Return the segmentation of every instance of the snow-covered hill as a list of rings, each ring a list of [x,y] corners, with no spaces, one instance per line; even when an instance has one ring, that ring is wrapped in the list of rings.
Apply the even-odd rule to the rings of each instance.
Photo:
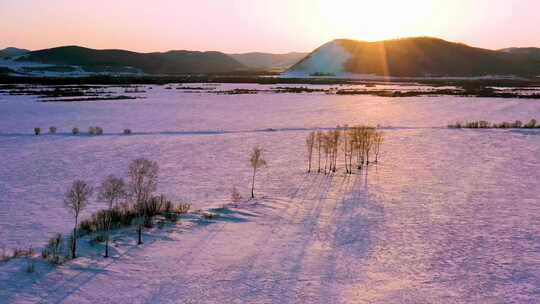
[[[285,75],[293,77],[298,76],[315,76],[319,75],[334,76],[346,76],[345,66],[346,62],[353,56],[350,53],[338,40],[334,40],[323,45],[309,55],[286,72]]]
[[[500,51],[477,48],[460,43],[451,42],[436,38],[424,37],[368,42],[343,39],[334,40],[321,46],[300,62],[285,72],[283,76],[294,77],[326,76],[359,78],[401,77],[430,78],[434,77],[451,78],[482,78],[535,77],[540,75],[540,62],[528,52]]]

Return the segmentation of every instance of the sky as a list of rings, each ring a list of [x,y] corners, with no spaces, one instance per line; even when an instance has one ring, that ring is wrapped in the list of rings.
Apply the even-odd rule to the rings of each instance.
[[[11,46],[34,50],[65,45],[78,45],[101,49],[114,48],[145,52],[179,49],[196,50],[213,50],[231,53],[258,51],[280,53],[295,51],[309,52],[328,41],[338,38],[346,38],[368,41],[419,36],[431,36],[485,48],[496,49],[514,46],[540,46],[540,28],[539,24],[540,0],[373,0],[196,0],[154,0],[150,1],[134,0],[0,0],[0,48]]]

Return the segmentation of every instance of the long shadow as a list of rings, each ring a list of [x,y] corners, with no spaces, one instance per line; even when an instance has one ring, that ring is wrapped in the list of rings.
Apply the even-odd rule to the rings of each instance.
[[[136,245],[136,236],[132,234],[122,236],[121,245],[129,248],[121,253],[116,250],[114,246],[109,247],[111,256],[107,259],[103,258],[100,254],[95,254],[85,257],[91,260],[90,264],[82,266],[69,262],[58,269],[52,266],[48,266],[32,276],[32,285],[46,282],[42,281],[49,279],[54,281],[50,287],[44,290],[45,295],[38,294],[43,289],[34,289],[27,284],[7,293],[6,298],[7,303],[13,302],[15,297],[20,297],[25,298],[29,297],[41,299],[37,303],[58,303],[63,301],[83,288],[85,284],[91,281],[97,276],[101,274],[106,274],[109,267],[118,263],[124,258],[130,255],[138,249],[142,249],[158,241],[176,241],[169,237],[168,233],[177,231],[173,229],[171,231],[159,232],[150,235],[146,233],[144,247]],[[249,221],[249,217],[256,217],[257,215],[247,212],[225,208],[209,209],[215,215],[210,219],[206,219],[200,214],[188,214],[180,217],[181,222],[192,223],[190,229],[196,229],[219,223],[241,223]],[[212,230],[200,243],[200,247],[218,233],[223,227]],[[19,277],[14,275],[13,280],[8,281],[6,285],[11,286],[16,286],[21,285],[18,281]],[[76,274],[71,275],[58,272],[63,269],[76,272]],[[94,250],[102,252],[101,245]],[[58,276],[53,277],[49,276],[54,274]],[[194,249],[190,252],[195,252]]]
[[[231,284],[239,288],[246,283],[257,279],[258,278],[253,276],[253,270],[257,261],[260,259],[261,253],[265,249],[265,244],[269,244],[273,239],[278,238],[282,229],[286,226],[286,222],[294,222],[298,216],[299,210],[307,198],[306,194],[301,195],[306,188],[310,189],[313,183],[312,179],[312,175],[305,174],[302,179],[299,185],[293,186],[293,190],[287,199],[288,203],[286,207],[278,213],[288,214],[291,209],[293,211],[291,216],[276,216],[272,214],[273,219],[269,227],[270,230],[269,237],[260,238],[256,241],[255,246],[256,250],[254,254],[250,255],[244,263],[242,263],[242,270],[230,280]],[[265,204],[261,204],[256,206],[259,208],[265,208],[276,209],[278,208]],[[318,176],[318,181],[321,182],[327,179],[322,176]],[[245,296],[238,295],[244,300],[245,300],[250,296],[246,294]],[[319,189],[321,185],[318,182],[315,186],[315,189]],[[248,287],[253,291],[254,286]],[[300,201],[297,200],[299,197]]]
[[[286,259],[292,260],[293,264],[286,279],[287,288],[291,292],[295,292],[297,287],[301,281],[303,266],[302,261],[310,254],[309,250],[310,246],[314,240],[314,238],[321,239],[321,233],[324,233],[323,229],[320,225],[321,216],[324,206],[328,201],[329,194],[333,192],[332,188],[335,180],[341,177],[344,180],[336,186],[335,192],[343,194],[345,190],[349,176],[347,175],[342,176],[334,175],[329,176],[330,181],[324,189],[321,189],[317,202],[304,221],[304,225],[309,233],[303,233],[299,242],[300,246],[297,248],[298,252],[294,255]],[[322,296],[323,292],[327,303],[333,303],[326,294],[328,291],[321,290],[319,296]],[[336,199],[334,207],[332,209],[331,214],[334,215],[337,209],[340,199]],[[323,280],[322,274],[318,274],[318,277],[314,280]],[[326,258],[320,256],[317,258]],[[279,285],[281,284],[276,282],[274,283]]]

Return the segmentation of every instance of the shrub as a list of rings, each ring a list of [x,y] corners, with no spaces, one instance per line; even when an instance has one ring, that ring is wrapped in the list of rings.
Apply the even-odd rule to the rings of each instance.
[[[145,214],[149,217],[151,217],[160,214],[163,210],[163,208],[166,204],[166,200],[164,196],[160,195],[161,196],[153,197],[145,203],[144,202],[141,207],[145,209],[141,211]]]
[[[490,128],[491,124],[489,122],[485,121],[480,121],[479,124],[479,128]]]
[[[75,135],[81,134],[80,133],[80,132],[79,128],[75,127],[72,129],[72,134]]]
[[[237,203],[241,201],[242,201],[243,198],[239,192],[236,187],[233,187],[231,193],[231,198],[232,202]]]
[[[46,246],[42,251],[42,257],[52,264],[57,265],[62,264],[65,260],[64,253],[65,255],[65,242],[62,234],[57,234],[51,238]]]
[[[0,262],[5,262],[9,261],[12,257],[13,256],[9,255],[5,249],[6,248],[2,248],[1,252],[0,253]]]
[[[119,206],[116,206],[109,210],[101,210],[92,215],[91,217],[85,220],[81,221],[79,228],[82,235],[104,231],[106,227],[107,220],[110,218],[111,227],[112,229],[116,228],[127,227],[131,225],[133,221],[138,215],[137,210],[124,203]]]
[[[131,135],[132,133],[133,132],[129,129],[124,129],[123,134],[126,135]]]
[[[34,273],[35,271],[35,266],[34,261],[29,261],[25,269],[26,272],[29,273]]]
[[[508,122],[504,121],[500,123],[491,123],[487,121],[472,121],[463,123],[457,122],[454,124],[449,124],[447,128],[496,128],[503,129],[518,128],[516,129],[525,128],[533,128],[538,127],[536,119],[531,119],[528,123],[524,124],[521,120],[517,120],[513,122]]]
[[[191,207],[191,204],[187,203],[179,203],[176,208],[176,212],[179,214],[183,214],[188,213]]]
[[[49,133],[52,134],[56,134],[57,132],[57,128],[53,126],[49,127]]]
[[[174,212],[174,206],[172,202],[168,200],[166,200],[163,205],[162,207],[162,211],[165,213],[169,213]]]
[[[524,127],[525,128],[535,128],[536,126],[537,121],[535,119],[531,119]]]
[[[13,257],[15,258],[22,257],[31,257],[34,253],[34,249],[30,247],[28,249],[16,248],[13,253]]]
[[[41,128],[34,128],[34,134],[37,136],[41,134]]]
[[[508,129],[506,128],[511,128],[511,124],[507,122],[504,122],[500,123],[497,127],[497,128]]]
[[[80,231],[81,235],[105,231],[107,222],[110,218],[111,228],[117,228],[130,226],[133,220],[138,216],[137,211],[131,208],[127,204],[123,204],[119,206],[116,206],[109,210],[101,210],[97,212],[87,219],[82,221],[79,226]]]
[[[178,220],[178,214],[174,212],[167,212],[165,213],[164,214],[165,218],[170,221],[173,222],[177,222]]]
[[[103,135],[103,129],[100,127],[89,127],[88,131],[89,135]]]
[[[449,128],[462,128],[462,126],[461,122],[457,122],[453,124],[449,124],[448,127]]]
[[[172,222],[176,222],[178,217],[178,214],[175,212],[173,203],[170,201],[166,201],[162,207],[163,213],[166,219]]]
[[[207,212],[204,212],[202,215],[204,219],[209,220],[213,219],[217,216],[215,214]]]

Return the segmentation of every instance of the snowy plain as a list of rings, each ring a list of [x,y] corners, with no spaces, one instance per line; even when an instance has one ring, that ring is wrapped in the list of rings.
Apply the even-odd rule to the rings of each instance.
[[[0,96],[0,248],[31,246],[40,248],[54,232],[69,232],[73,221],[61,203],[64,191],[74,179],[83,178],[96,185],[108,174],[125,175],[129,161],[144,156],[160,163],[159,191],[177,201],[191,202],[194,209],[214,208],[230,202],[230,190],[234,185],[247,197],[250,178],[248,153],[256,143],[265,148],[269,165],[257,179],[258,199],[233,208],[230,215],[202,226],[182,222],[168,230],[147,232],[152,241],[140,248],[121,238],[110,260],[90,255],[55,269],[39,269],[33,274],[26,274],[16,262],[0,265],[0,303],[91,303],[102,302],[129,303],[536,303],[540,297],[540,134],[538,130],[450,130],[445,127],[450,122],[482,119],[495,122],[540,119],[540,103],[534,100],[442,97],[389,98],[368,96],[339,96],[320,93],[221,95],[210,93],[188,93],[163,86],[145,86],[144,99],[69,103],[40,103],[35,96]],[[306,174],[305,135],[312,129],[333,127],[339,124],[360,124],[381,125],[386,135],[380,163],[350,177],[340,172],[332,176]],[[73,126],[85,130],[90,126],[102,126],[106,135],[98,137],[69,135]],[[34,126],[45,130],[50,126],[57,126],[60,134],[32,136]],[[219,89],[269,87],[258,85],[223,85]],[[93,201],[82,217],[104,207]],[[130,136],[120,135],[126,127],[135,133]]]

